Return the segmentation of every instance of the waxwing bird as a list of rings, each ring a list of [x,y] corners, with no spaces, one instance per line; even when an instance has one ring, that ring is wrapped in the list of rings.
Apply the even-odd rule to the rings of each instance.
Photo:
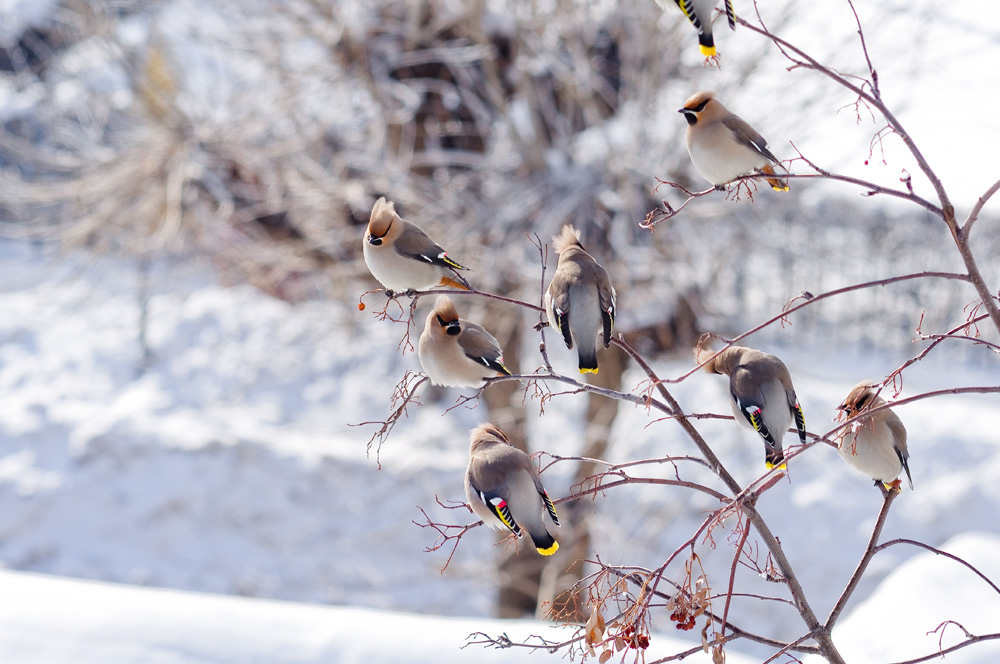
[[[843,430],[838,443],[839,453],[852,467],[875,480],[876,484],[881,483],[888,489],[899,488],[897,479],[901,472],[905,471],[911,491],[913,486],[908,463],[907,436],[905,427],[897,415],[890,409],[885,408],[859,419]],[[880,384],[868,381],[862,381],[853,387],[844,401],[838,408],[849,419],[886,403],[881,397],[876,394]]]
[[[556,270],[544,296],[544,303],[549,324],[561,333],[567,348],[571,349],[577,344],[580,373],[597,373],[596,339],[598,332],[602,334],[604,348],[609,347],[614,323],[616,293],[604,268],[587,253],[580,242],[580,232],[571,225],[565,225],[560,235],[553,237],[554,247],[559,256]]]
[[[715,0],[673,0],[698,32],[699,50],[706,57],[713,57],[717,55],[713,35],[713,29],[712,12],[717,4]],[[731,0],[724,0],[724,6],[730,28],[735,29],[735,16]],[[669,5],[668,0],[656,0],[657,4],[666,12]]]
[[[765,446],[765,464],[768,469],[784,464],[782,440],[794,419],[800,442],[805,445],[806,433],[803,414],[795,393],[788,370],[782,361],[776,357],[758,350],[739,346],[730,346],[711,359],[714,352],[706,348],[696,349],[696,357],[699,364],[706,362],[704,369],[710,373],[726,374],[730,379],[730,403],[735,420],[746,428],[754,430],[763,438]]]
[[[441,286],[447,286],[468,290],[467,286],[458,280],[465,281],[455,271],[468,269],[447,257],[447,253],[420,228],[412,223],[401,219],[394,210],[394,204],[381,197],[374,204],[363,240],[363,255],[370,272],[389,292],[404,292],[412,290],[425,290]]]
[[[782,168],[780,162],[769,150],[765,139],[744,120],[732,113],[718,100],[713,92],[701,91],[690,97],[680,111],[687,120],[686,141],[689,154],[695,167],[704,178],[720,189],[727,183],[740,176],[757,171],[771,175],[775,175],[774,164]],[[788,191],[788,184],[777,178],[766,178],[769,185],[777,191]]]
[[[434,308],[428,315],[418,343],[418,355],[421,365],[434,384],[455,387],[482,387],[484,379],[511,373],[504,364],[501,349],[496,339],[480,325],[460,318],[454,305],[448,296],[439,296]]]
[[[560,548],[547,527],[549,523],[560,526],[555,507],[545,491],[528,455],[510,444],[504,433],[493,424],[485,423],[470,431],[470,458],[465,481],[466,495],[470,506],[486,525],[496,530],[508,530],[520,539],[526,531],[539,554],[549,556]]]

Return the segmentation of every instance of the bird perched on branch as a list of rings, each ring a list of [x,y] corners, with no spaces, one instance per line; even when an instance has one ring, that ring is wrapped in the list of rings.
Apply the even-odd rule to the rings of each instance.
[[[801,444],[807,440],[803,414],[795,393],[788,370],[782,361],[776,357],[758,350],[739,346],[730,346],[712,358],[713,351],[702,347],[696,348],[696,359],[699,364],[705,363],[704,369],[710,373],[724,374],[730,377],[730,403],[734,417],[739,424],[758,433],[765,442],[765,464],[768,469],[783,465],[784,460],[782,440],[794,419]]]
[[[470,506],[486,525],[496,530],[508,530],[520,539],[526,531],[539,554],[548,556],[556,552],[560,547],[549,531],[548,524],[559,526],[557,513],[540,480],[528,455],[511,444],[503,432],[493,424],[485,423],[470,431],[470,458],[465,481],[466,495]]]
[[[556,270],[544,296],[544,303],[549,324],[560,332],[568,350],[577,345],[580,373],[598,373],[598,366],[596,353],[597,335],[601,332],[604,348],[609,347],[614,323],[616,293],[605,270],[581,245],[579,231],[570,224],[563,227],[561,234],[553,238],[554,247],[559,256]]]
[[[852,467],[875,480],[876,484],[882,483],[887,490],[899,489],[899,474],[905,471],[911,491],[913,484],[908,465],[907,434],[903,423],[891,409],[883,408],[856,421],[842,431],[838,444],[839,453]],[[853,387],[844,401],[838,408],[847,419],[853,418],[874,408],[885,405],[885,401],[876,394],[880,384],[868,381],[862,381]]]
[[[718,100],[713,92],[701,91],[690,97],[678,112],[682,113],[687,121],[686,140],[688,151],[694,166],[703,177],[719,189],[737,177],[758,171],[770,175],[775,175],[774,165],[784,168],[767,147],[766,140],[744,120],[732,113]],[[775,191],[788,191],[787,183],[776,177],[765,179]]]
[[[418,355],[421,365],[434,384],[443,386],[466,387],[481,387],[484,379],[501,375],[512,375],[503,362],[502,350],[497,340],[480,325],[460,318],[452,300],[446,296],[439,296],[433,309],[427,317],[424,328],[418,342]]]
[[[717,4],[715,0],[672,0],[689,20],[698,33],[699,51],[706,57],[713,57],[717,55],[713,35],[713,27],[712,12]],[[731,0],[724,0],[725,11],[730,28],[735,30],[735,16]],[[657,4],[666,12],[670,3],[666,0],[656,0]]]
[[[465,280],[455,271],[468,269],[449,258],[444,249],[437,244],[418,226],[400,218],[394,209],[394,204],[381,197],[374,204],[363,240],[363,253],[365,261],[372,275],[388,290],[388,294],[446,286],[469,290]]]

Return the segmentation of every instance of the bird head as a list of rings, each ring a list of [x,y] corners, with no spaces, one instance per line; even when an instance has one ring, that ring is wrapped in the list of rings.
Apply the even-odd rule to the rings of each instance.
[[[502,430],[492,423],[483,423],[470,431],[470,452],[474,453],[484,445],[499,443],[510,445],[510,442]]]
[[[848,419],[854,417],[865,408],[882,403],[881,399],[875,396],[875,389],[879,384],[865,380],[854,386],[844,401],[838,408]]]
[[[683,114],[689,125],[695,125],[697,122],[715,111],[716,107],[721,107],[721,104],[715,100],[715,93],[710,91],[702,91],[695,94],[688,99],[685,104],[678,112]]]
[[[434,309],[431,314],[442,333],[451,336],[456,336],[462,333],[461,322],[458,313],[451,300],[446,296],[440,296],[437,301]]]
[[[395,212],[393,203],[388,201],[384,197],[380,197],[373,206],[368,227],[368,233],[366,237],[367,242],[374,246],[378,246],[382,245],[390,231],[393,229],[394,223],[398,216]]]

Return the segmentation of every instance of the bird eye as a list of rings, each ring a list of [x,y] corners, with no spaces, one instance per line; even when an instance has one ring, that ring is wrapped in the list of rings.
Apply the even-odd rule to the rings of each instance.
[[[380,246],[383,242],[382,238],[369,234],[368,239],[369,244],[376,246]]]
[[[440,315],[436,316],[438,322],[442,327],[446,327],[449,323],[443,319]]]

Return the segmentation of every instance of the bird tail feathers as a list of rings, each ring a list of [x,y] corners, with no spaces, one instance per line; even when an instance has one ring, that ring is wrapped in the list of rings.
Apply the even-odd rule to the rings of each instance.
[[[545,556],[549,556],[553,554],[558,550],[559,544],[548,532],[543,530],[541,533],[529,533],[533,543],[538,553]]]
[[[598,365],[596,352],[596,348],[585,349],[580,345],[578,349],[579,363],[579,370],[581,374],[588,373],[598,373]]]

